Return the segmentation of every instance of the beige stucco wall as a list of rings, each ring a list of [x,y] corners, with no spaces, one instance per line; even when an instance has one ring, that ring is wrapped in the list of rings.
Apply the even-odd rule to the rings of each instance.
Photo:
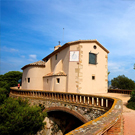
[[[64,60],[60,59],[62,60],[59,60],[55,67],[53,72],[54,74],[59,72],[62,71],[63,71],[63,62],[62,61]]]
[[[57,60],[55,60],[55,55],[50,58],[51,60],[51,72],[56,72],[63,70],[65,73],[68,73],[68,66],[69,62],[68,64],[69,56],[69,47],[66,48],[61,51],[62,52],[57,53]],[[60,61],[63,63],[61,66],[58,64]],[[57,65],[60,67],[57,67],[57,69],[56,68]],[[54,70],[56,69],[57,70],[57,71]]]
[[[106,93],[107,91],[107,75],[108,71],[107,66],[107,52],[106,52],[100,47],[95,43],[80,43],[82,44],[74,45],[70,46],[70,50],[79,50],[80,52],[80,61],[78,65],[77,63],[79,62],[69,62],[69,71],[68,76],[69,74],[68,85],[68,92],[83,93],[89,94],[94,93]],[[94,64],[89,64],[89,52],[97,54],[97,63],[99,64],[93,65]],[[95,76],[95,80],[92,80],[92,76],[94,75]],[[95,50],[93,47],[95,44],[97,47]]]
[[[49,91],[55,91],[66,92],[66,76],[50,76],[48,77],[44,77],[43,80],[44,90]],[[60,81],[58,84],[57,79],[58,77]]]
[[[22,89],[30,89],[37,90],[35,89],[39,90],[42,90],[43,88],[43,75],[45,68],[46,67],[42,67],[28,66],[30,67],[26,67],[23,71],[22,82]],[[30,82],[28,84],[28,78],[30,78]]]
[[[51,70],[49,71],[55,73],[53,74],[60,72],[60,71],[64,71],[66,75],[67,73],[68,75],[69,65],[69,47],[66,48],[60,52],[58,53],[57,54],[57,60],[55,59],[55,55],[54,55],[49,59],[50,61],[50,68]],[[56,76],[52,76],[50,77],[44,77],[43,86],[43,90],[59,91],[67,92],[67,80],[66,82],[67,76],[66,77],[64,76],[60,76],[61,80],[61,83],[60,84],[56,84],[55,81],[56,80]],[[47,79],[46,81],[47,78],[51,81],[47,84],[46,83]],[[47,68],[47,65],[46,66]],[[63,88],[64,87],[66,88]]]
[[[45,64],[44,72],[42,73],[43,75],[44,76],[49,73],[51,72],[51,59],[49,59]]]
[[[54,79],[54,91],[66,92],[66,76],[55,76]],[[57,78],[61,79],[60,80],[59,84],[58,82],[57,84]]]
[[[43,90],[52,91],[53,91],[53,87],[52,87],[54,83],[54,81],[53,76],[49,77],[44,77],[43,80]]]
[[[83,73],[83,82],[82,86],[84,94],[85,93],[106,93],[107,91],[107,82],[108,78],[107,78],[108,73],[107,64],[107,52],[106,52],[100,47],[94,43],[91,43],[91,45],[88,50],[88,45],[83,45],[83,52],[85,51],[87,53],[83,53],[82,62],[84,68],[82,69]],[[96,65],[90,64],[88,63],[89,53],[91,51],[93,53],[97,54],[97,63]],[[92,80],[92,75],[96,76],[95,77],[95,80]],[[93,47],[95,44],[97,47],[95,50]],[[84,84],[86,83],[87,85]]]

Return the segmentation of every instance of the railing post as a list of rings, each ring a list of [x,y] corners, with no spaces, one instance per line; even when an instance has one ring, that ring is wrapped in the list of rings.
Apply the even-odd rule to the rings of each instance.
[[[106,99],[106,107],[108,107],[108,99]]]
[[[94,97],[92,97],[92,105],[94,105]]]
[[[103,106],[103,97],[101,100],[101,106]]]
[[[80,104],[81,102],[81,95],[79,101],[80,99]]]
[[[99,98],[97,98],[97,104],[96,104],[98,107],[99,103]]]
[[[76,104],[78,101],[78,96],[76,94]]]

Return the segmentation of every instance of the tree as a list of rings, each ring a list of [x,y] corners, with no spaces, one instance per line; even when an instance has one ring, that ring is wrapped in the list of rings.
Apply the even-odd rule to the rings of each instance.
[[[111,83],[112,87],[122,89],[129,89],[130,90],[135,89],[135,82],[127,77],[123,76],[125,75],[121,75],[111,80]]]
[[[4,88],[0,88],[0,105],[3,104],[4,100],[8,97],[8,91]]]
[[[134,65],[134,70],[135,68],[135,63]]]
[[[16,71],[8,71],[10,72],[3,74],[5,75],[0,75],[0,86],[1,88],[5,88],[9,91],[8,92],[10,91],[10,87],[12,87],[17,86],[18,82],[18,80],[22,78],[22,72]]]
[[[44,118],[46,115],[46,113],[44,112],[42,112],[41,108],[38,106],[31,106],[29,105],[27,100],[22,100],[21,98],[17,99],[15,99],[8,97],[0,107],[0,134],[3,135],[23,135],[34,134],[43,127],[45,123],[43,123]]]

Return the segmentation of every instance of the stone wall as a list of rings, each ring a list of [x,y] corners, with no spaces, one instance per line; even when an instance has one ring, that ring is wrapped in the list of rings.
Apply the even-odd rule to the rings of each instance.
[[[85,122],[93,120],[102,115],[106,112],[105,110],[101,110],[93,107],[84,107],[77,105],[70,104],[62,102],[58,102],[50,100],[41,100],[29,99],[30,104],[33,105],[37,105],[42,104],[43,106],[44,104],[45,110],[49,110],[49,108],[53,108],[53,110],[58,110],[60,109],[64,111],[69,111],[67,112],[73,114],[77,117],[81,119],[80,117],[82,117],[86,120]]]

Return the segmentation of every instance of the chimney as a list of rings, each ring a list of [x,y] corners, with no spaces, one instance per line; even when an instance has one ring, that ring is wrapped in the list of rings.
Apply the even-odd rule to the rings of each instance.
[[[54,47],[54,51],[60,48],[61,46],[62,45],[58,45]]]
[[[54,47],[54,51],[60,48],[58,47],[61,47],[60,42],[60,41],[57,42],[60,44]]]

